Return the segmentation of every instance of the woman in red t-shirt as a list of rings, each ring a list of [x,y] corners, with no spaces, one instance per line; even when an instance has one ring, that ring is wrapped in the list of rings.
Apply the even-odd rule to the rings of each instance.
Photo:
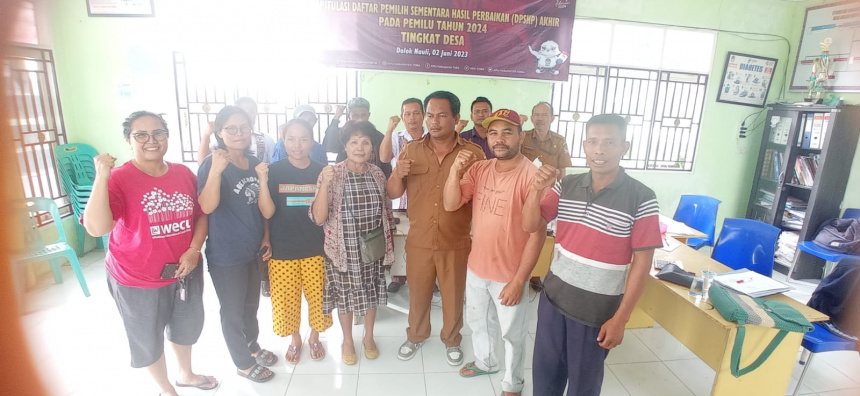
[[[99,236],[110,233],[109,248],[105,258],[109,288],[123,320],[129,343],[132,368],[145,367],[164,395],[177,395],[174,386],[169,382],[164,355],[165,330],[177,357],[180,372],[174,385],[181,387],[194,387],[205,390],[217,388],[218,382],[214,377],[195,374],[191,367],[191,349],[202,331],[203,321],[201,248],[207,234],[208,220],[199,207],[196,190],[196,176],[184,165],[164,162],[169,133],[163,117],[150,112],[138,111],[130,115],[123,124],[123,133],[133,152],[133,159],[114,169],[116,158],[104,153],[95,157],[96,174],[91,195],[84,212],[83,223],[89,235]]]

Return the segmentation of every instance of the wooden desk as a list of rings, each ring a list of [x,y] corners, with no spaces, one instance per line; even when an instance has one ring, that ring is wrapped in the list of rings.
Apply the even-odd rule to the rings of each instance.
[[[648,278],[644,292],[637,306],[637,311],[655,320],[716,372],[711,395],[727,396],[766,395],[781,396],[785,395],[803,335],[799,333],[790,333],[773,353],[758,369],[740,378],[732,376],[730,368],[731,354],[736,334],[736,323],[726,322],[710,303],[690,296],[687,288],[657,279],[652,276]],[[670,252],[657,249],[655,258],[682,261],[686,270],[700,274],[702,270],[709,269],[717,273],[728,272],[730,268],[686,246],[681,246]],[[777,334],[776,330],[748,324],[740,367],[746,367],[758,356],[773,337]],[[811,322],[829,319],[826,315],[799,303],[789,297],[779,294],[767,298],[787,303],[798,310]]]

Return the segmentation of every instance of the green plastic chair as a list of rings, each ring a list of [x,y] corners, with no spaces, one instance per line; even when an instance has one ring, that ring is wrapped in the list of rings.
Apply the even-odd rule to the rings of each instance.
[[[89,298],[90,294],[76,254],[74,250],[67,242],[64,229],[57,205],[50,199],[37,197],[28,199],[18,204],[19,215],[26,227],[24,234],[25,238],[25,246],[24,251],[14,255],[12,261],[17,266],[22,266],[29,263],[46,260],[50,262],[55,282],[59,284],[63,282],[60,258],[67,258],[76,276],[85,296]],[[41,233],[36,225],[35,217],[44,212],[50,214],[51,219],[58,236],[56,241],[49,243],[43,240]]]
[[[77,219],[81,217],[91,192],[96,171],[93,158],[99,154],[92,146],[81,143],[70,143],[55,147],[54,152],[63,188],[69,198],[72,210]],[[87,233],[80,223],[76,222],[77,246],[76,252],[80,258],[84,253],[85,240]],[[96,239],[99,247],[106,251],[108,247],[108,234]]]

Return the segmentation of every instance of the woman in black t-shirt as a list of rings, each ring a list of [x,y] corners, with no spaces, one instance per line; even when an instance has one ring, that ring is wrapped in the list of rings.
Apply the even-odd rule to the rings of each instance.
[[[228,350],[240,376],[256,382],[264,382],[273,378],[274,373],[266,367],[272,366],[277,360],[277,356],[261,347],[257,341],[259,333],[257,314],[260,296],[259,287],[261,280],[260,259],[268,259],[270,251],[264,229],[264,222],[258,206],[259,185],[258,174],[266,171],[266,164],[259,161],[247,151],[251,143],[252,123],[248,114],[238,107],[226,106],[217,115],[215,121],[215,136],[218,142],[218,149],[204,159],[198,171],[198,199],[203,212],[209,215],[208,237],[206,247],[206,256],[210,275],[221,306],[220,311],[222,330]]]
[[[310,355],[313,360],[322,360],[325,356],[325,350],[319,340],[319,333],[332,326],[331,314],[324,315],[322,307],[325,275],[324,256],[324,237],[322,228],[313,223],[307,215],[316,191],[316,182],[324,165],[310,160],[310,151],[314,142],[311,126],[304,120],[294,119],[286,124],[282,137],[288,157],[271,165],[267,174],[260,173],[260,194],[259,207],[264,217],[269,219],[270,237],[273,253],[269,265],[274,332],[283,338],[291,334],[292,340],[286,355],[286,361],[297,364],[301,356],[302,340],[299,330],[301,322],[301,295],[303,289],[308,305],[308,319],[312,330],[309,339]]]

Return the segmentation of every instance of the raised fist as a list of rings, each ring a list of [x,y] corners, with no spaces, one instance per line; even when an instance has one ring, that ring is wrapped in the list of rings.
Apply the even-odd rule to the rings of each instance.
[[[211,165],[210,172],[220,174],[226,169],[227,165],[230,161],[230,157],[227,151],[222,149],[215,149],[211,154]]]
[[[96,170],[97,176],[107,177],[110,175],[111,169],[115,166],[116,158],[112,156],[107,153],[103,153],[94,157],[94,163]]]
[[[394,169],[395,176],[400,179],[407,177],[410,172],[412,160],[405,159],[397,161],[396,165]]]
[[[461,150],[456,157],[452,166],[452,170],[458,171],[465,168],[469,164],[475,160],[475,155],[471,151],[465,150]]]
[[[557,180],[559,173],[558,169],[550,165],[542,165],[538,170],[534,177],[532,185],[532,189],[539,192],[547,189],[553,186]]]
[[[388,131],[393,131],[400,122],[401,121],[400,117],[395,115],[395,116],[390,117],[388,125]]]
[[[260,162],[255,168],[256,173],[260,181],[267,181],[268,179],[268,163],[264,162]]]
[[[324,186],[328,187],[331,183],[333,179],[334,175],[334,170],[333,166],[329,165],[329,166],[324,167],[321,172],[320,175],[322,182],[322,186]]]

